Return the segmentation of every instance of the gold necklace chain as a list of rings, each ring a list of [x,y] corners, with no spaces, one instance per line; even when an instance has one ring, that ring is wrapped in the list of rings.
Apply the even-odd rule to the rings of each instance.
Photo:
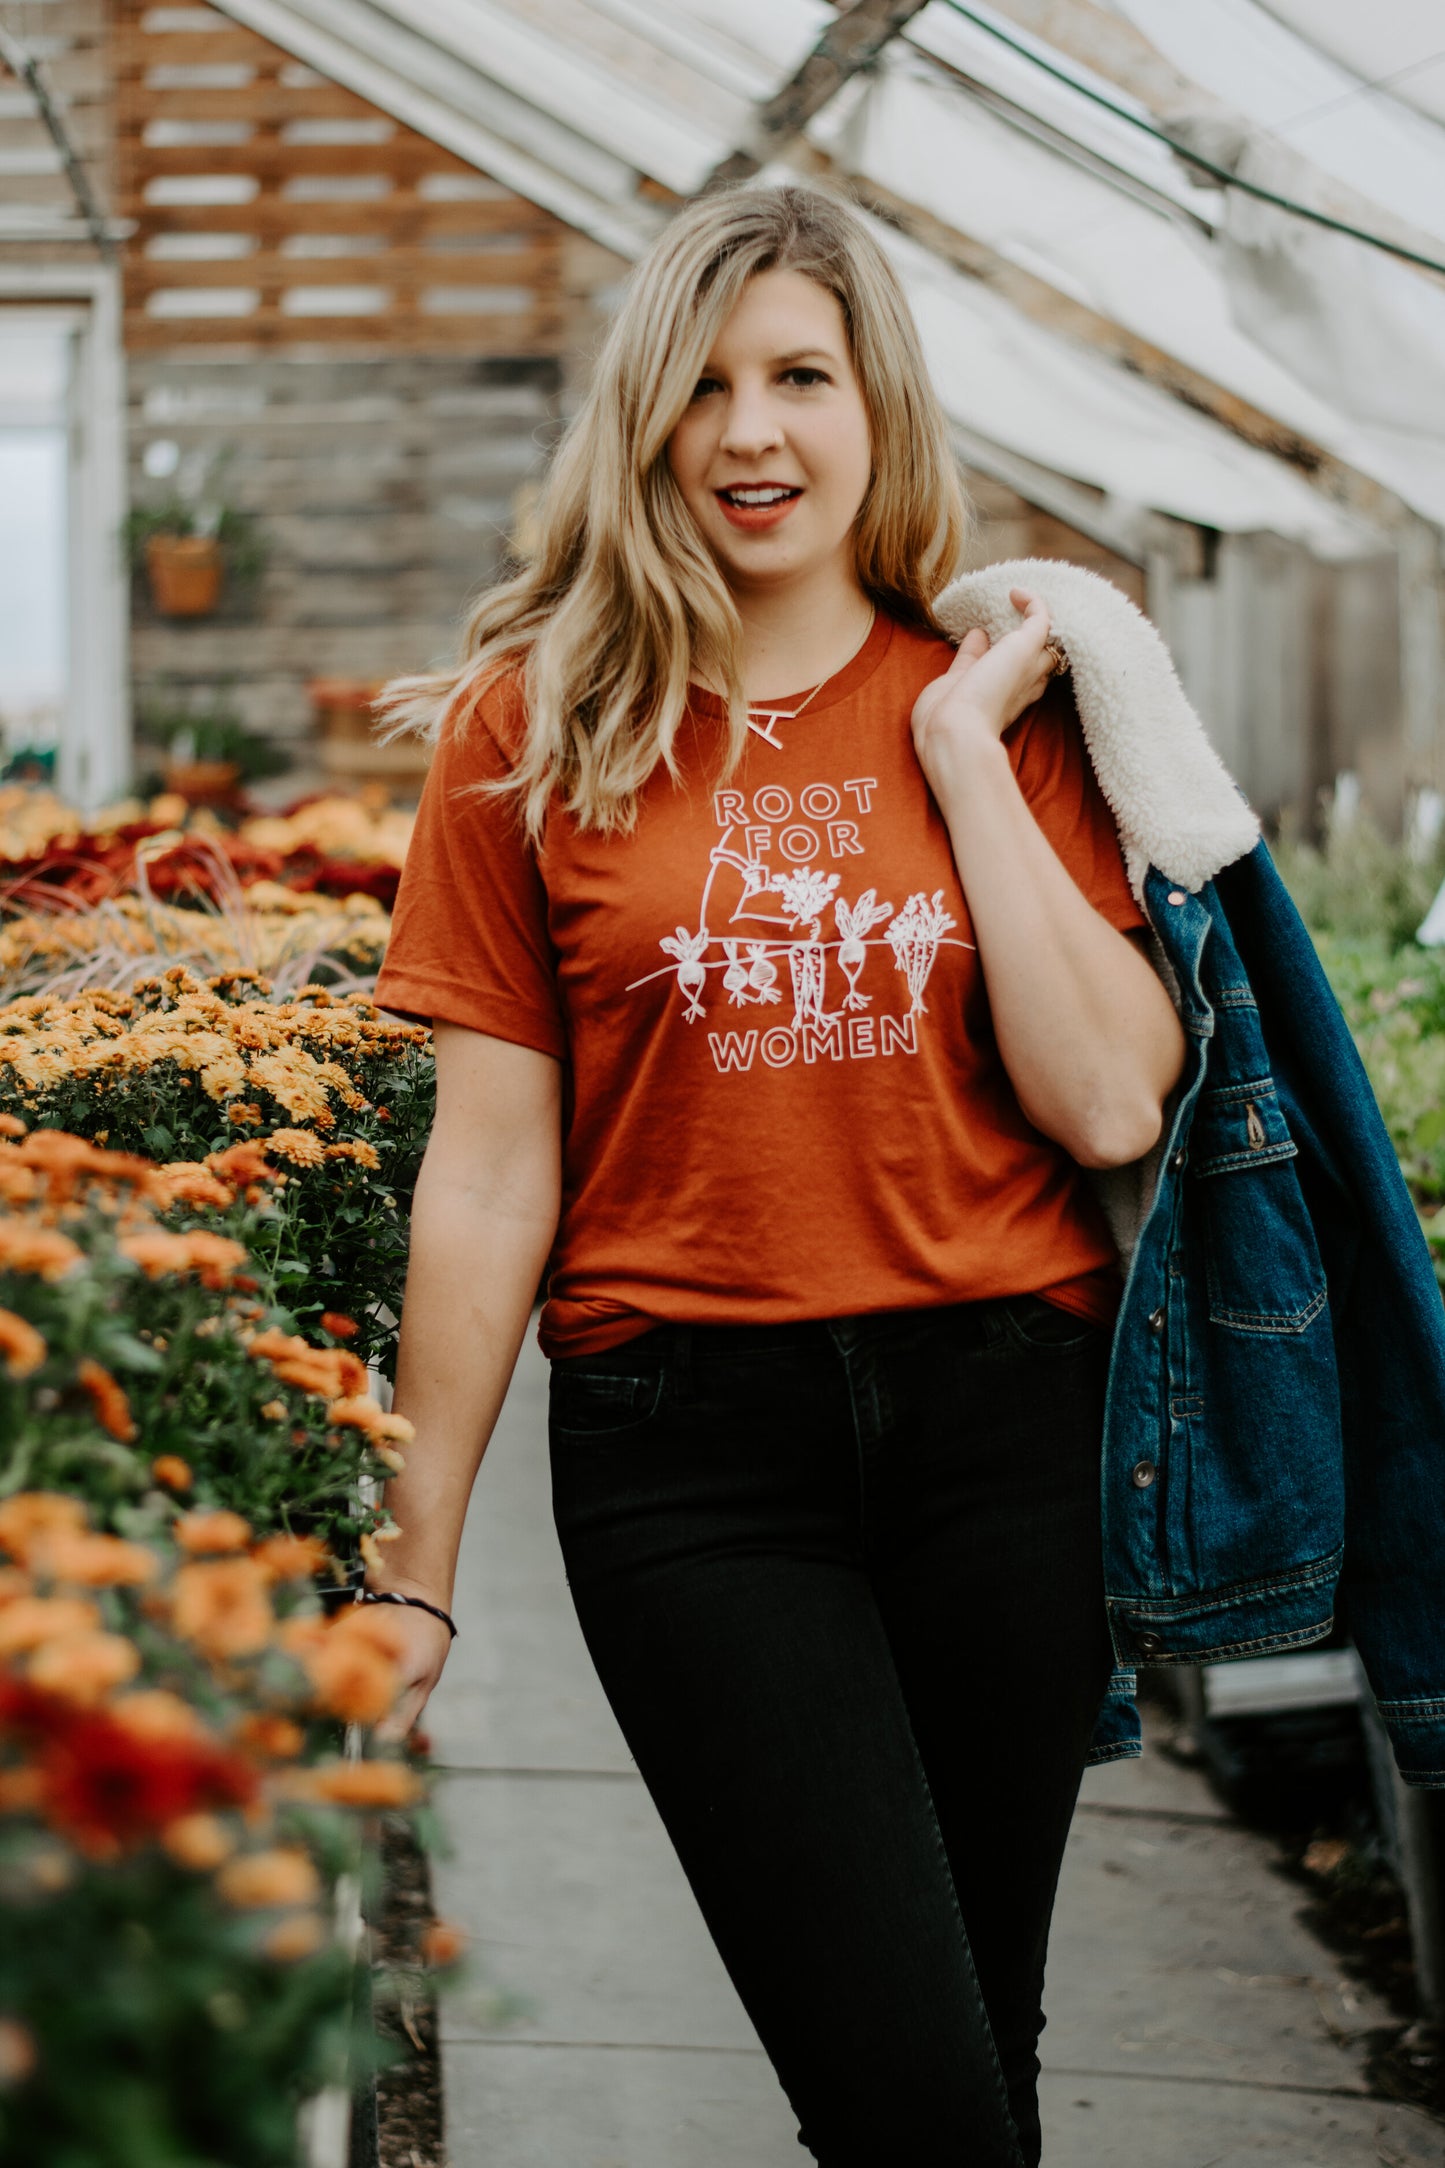
[[[822,689],[852,663],[866,644],[876,621],[876,605],[870,605],[870,615],[867,627],[857,646],[844,664],[817,683],[793,710],[750,705],[748,711],[748,726],[754,733],[776,749],[782,749],[782,741],[774,735],[771,726],[783,721],[795,721]]]

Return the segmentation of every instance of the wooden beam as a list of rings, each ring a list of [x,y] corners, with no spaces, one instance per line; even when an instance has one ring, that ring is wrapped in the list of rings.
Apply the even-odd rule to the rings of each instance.
[[[1332,502],[1382,528],[1393,528],[1415,516],[1392,491],[1351,467],[1300,432],[1211,380],[1188,364],[1013,263],[986,244],[865,177],[848,174],[810,145],[805,164],[847,192],[854,201],[967,275],[990,286],[1028,319],[1093,349],[1225,427],[1244,441],[1286,462]]]
[[[243,144],[174,146],[143,143],[143,122],[135,121],[117,129],[118,146],[140,162],[145,178],[233,174],[282,179],[303,176],[382,174],[412,178],[421,171],[473,173],[477,169],[430,141],[398,127],[396,136],[375,144],[325,144],[284,142],[275,137],[259,136]]]
[[[996,12],[1142,101],[1163,131],[1175,135],[1191,121],[1206,116],[1232,126],[1242,140],[1257,132],[1257,124],[1176,67],[1127,18],[1094,0],[991,0]],[[1337,179],[1277,137],[1271,137],[1271,154],[1280,164],[1272,185],[1307,205],[1364,227],[1401,246],[1433,257],[1439,254],[1439,237],[1404,221],[1377,200]]]
[[[310,257],[257,249],[246,256],[202,259],[137,258],[127,263],[126,280],[128,297],[163,289],[251,286],[273,283],[286,286],[366,285],[404,281],[426,286],[464,286],[533,287],[553,277],[555,250],[545,246],[516,252],[441,250],[395,246],[385,235],[377,237],[375,248],[339,256]]]
[[[869,65],[915,14],[919,13],[928,0],[856,0],[829,25],[800,67],[755,113],[747,140],[716,166],[704,184],[703,193],[747,179],[790,143],[860,70]]]
[[[249,63],[272,68],[293,64],[291,55],[250,30],[239,27],[221,28],[204,32],[149,32],[126,26],[118,28],[114,42],[114,70],[122,80],[143,76],[151,67]]]
[[[254,124],[284,123],[309,118],[361,118],[391,119],[354,94],[333,84],[289,87],[259,74],[248,85],[227,88],[189,88],[161,89],[145,86],[141,92],[143,125],[157,120],[196,121],[245,121]],[[400,123],[391,123],[400,134]]]
[[[480,357],[553,355],[566,349],[566,324],[561,309],[498,317],[484,314],[449,315],[422,311],[400,315],[385,311],[367,316],[301,316],[265,308],[245,317],[167,319],[132,310],[125,314],[125,344],[128,351],[149,351],[223,345],[232,348],[347,344],[360,352],[467,353]]]
[[[138,198],[121,198],[118,213],[134,224],[134,241],[141,245],[151,237],[175,233],[244,234],[262,241],[292,234],[349,234],[359,231],[402,235],[421,241],[477,237],[479,246],[485,246],[484,236],[528,241],[555,231],[550,215],[518,198],[434,201],[407,187],[395,187],[382,197],[360,202],[311,202],[276,196],[260,196],[244,205],[155,205]]]

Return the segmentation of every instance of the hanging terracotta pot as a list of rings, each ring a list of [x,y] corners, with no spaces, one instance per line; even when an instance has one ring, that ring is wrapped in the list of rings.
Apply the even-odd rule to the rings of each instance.
[[[152,535],[145,541],[145,561],[152,598],[158,613],[170,617],[207,616],[215,609],[221,590],[224,568],[221,546],[214,537],[161,534]]]

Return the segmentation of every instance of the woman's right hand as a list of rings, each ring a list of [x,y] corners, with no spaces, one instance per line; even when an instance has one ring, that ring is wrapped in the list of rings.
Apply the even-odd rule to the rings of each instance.
[[[419,1719],[444,1669],[452,1638],[446,1625],[418,1606],[386,1606],[387,1623],[394,1629],[395,1662],[402,1685],[391,1713],[377,1725],[375,1736],[379,1742],[403,1741]]]

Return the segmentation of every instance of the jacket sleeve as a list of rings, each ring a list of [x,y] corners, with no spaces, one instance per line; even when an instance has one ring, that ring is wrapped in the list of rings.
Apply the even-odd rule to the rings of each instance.
[[[1345,1495],[1345,1544],[1339,1607],[1359,1653],[1403,1778],[1414,1786],[1445,1789],[1445,1310],[1420,1223],[1357,1049],[1303,924],[1263,845],[1218,876],[1215,884],[1256,998],[1276,1078],[1289,1091],[1299,1171],[1326,1272],[1341,1397]]]

